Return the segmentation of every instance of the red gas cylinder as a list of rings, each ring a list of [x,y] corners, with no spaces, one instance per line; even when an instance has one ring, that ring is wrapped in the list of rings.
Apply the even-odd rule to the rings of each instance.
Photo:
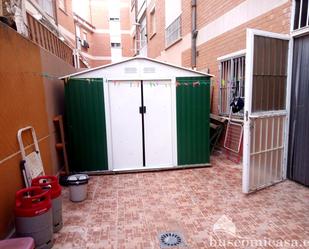
[[[34,239],[36,248],[48,249],[52,247],[53,243],[53,230],[52,221],[51,202],[50,191],[45,191],[40,187],[31,187],[20,190],[16,193],[15,210],[15,218],[16,232],[19,237],[31,237]]]
[[[62,200],[61,193],[62,189],[56,176],[39,176],[41,177],[34,178],[32,181],[32,186],[38,186],[42,188],[43,190],[47,190],[50,192],[52,200],[52,204],[53,224],[53,232],[57,232],[61,229],[63,225],[62,218]]]

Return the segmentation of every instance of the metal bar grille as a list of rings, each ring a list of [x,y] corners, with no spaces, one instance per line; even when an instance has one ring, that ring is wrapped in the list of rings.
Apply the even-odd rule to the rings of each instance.
[[[228,115],[230,108],[230,104],[234,98],[238,98],[239,97],[244,98],[245,78],[245,56],[241,56],[222,61],[220,64],[220,97],[219,108],[220,114]],[[237,115],[243,115],[243,112],[241,112]]]
[[[250,157],[250,190],[256,190],[281,180],[283,176],[283,169],[282,162],[283,158],[284,142],[283,136],[284,136],[285,119],[285,115],[280,116],[256,118],[252,119],[252,126],[251,124],[252,133]]]
[[[174,20],[176,21],[174,21],[167,27],[165,31],[166,35],[166,47],[167,47],[172,44],[176,41],[181,37],[181,14],[179,17]]]
[[[73,50],[66,44],[62,41],[52,32],[44,25],[38,21],[32,16],[28,13],[27,12],[27,17],[29,32],[29,38],[34,42],[65,61],[70,64],[73,65]]]
[[[224,147],[229,150],[238,154],[240,151],[241,144],[242,140],[243,130],[243,125],[239,123],[229,121],[228,125],[227,126],[226,134],[224,142]]]
[[[309,5],[308,0],[295,0],[294,17],[294,30],[297,30],[309,26]]]

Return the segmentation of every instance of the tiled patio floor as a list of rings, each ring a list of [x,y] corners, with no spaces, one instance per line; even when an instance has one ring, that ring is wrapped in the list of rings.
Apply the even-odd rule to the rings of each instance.
[[[286,181],[277,185],[250,195],[241,194],[241,167],[228,160],[222,154],[211,159],[213,167],[209,168],[143,173],[98,176],[92,177],[89,186],[88,199],[81,203],[73,203],[68,200],[68,189],[64,190],[63,216],[64,222],[64,228],[55,237],[55,243],[54,248],[89,248],[94,249],[105,248],[135,248],[139,249],[160,248],[158,234],[167,231],[176,231],[181,233],[185,239],[186,248],[219,248],[219,238],[222,245],[229,243],[225,248],[258,248],[255,246],[249,246],[246,241],[267,239],[271,240],[309,240],[309,189],[292,181]],[[266,246],[261,248],[290,248],[286,245],[276,247]],[[237,239],[241,242],[246,246],[238,245]]]

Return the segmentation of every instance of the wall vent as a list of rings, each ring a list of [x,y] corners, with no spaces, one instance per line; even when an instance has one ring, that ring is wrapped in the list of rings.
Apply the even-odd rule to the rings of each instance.
[[[126,67],[124,70],[126,74],[138,73],[137,72],[137,68],[133,67]]]
[[[156,71],[154,67],[144,67],[143,70],[144,73],[155,73],[155,71]]]

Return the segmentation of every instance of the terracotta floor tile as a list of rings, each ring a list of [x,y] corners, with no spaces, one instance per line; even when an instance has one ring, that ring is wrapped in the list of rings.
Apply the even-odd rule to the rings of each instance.
[[[249,195],[241,194],[241,166],[229,160],[221,153],[211,158],[212,167],[195,169],[114,175],[92,176],[88,186],[88,197],[86,201],[79,203],[70,202],[68,189],[63,189],[63,216],[64,228],[54,236],[55,248],[67,249],[72,248],[83,249],[87,248],[96,249],[150,249],[160,248],[159,239],[159,234],[165,232],[180,232],[184,237],[186,247],[173,247],[182,248],[257,248],[228,245],[222,247],[214,244],[214,240],[223,240],[232,241],[236,239],[282,239],[309,240],[309,192],[308,188],[288,180],[276,185]],[[259,248],[275,248],[270,246],[264,246]]]

